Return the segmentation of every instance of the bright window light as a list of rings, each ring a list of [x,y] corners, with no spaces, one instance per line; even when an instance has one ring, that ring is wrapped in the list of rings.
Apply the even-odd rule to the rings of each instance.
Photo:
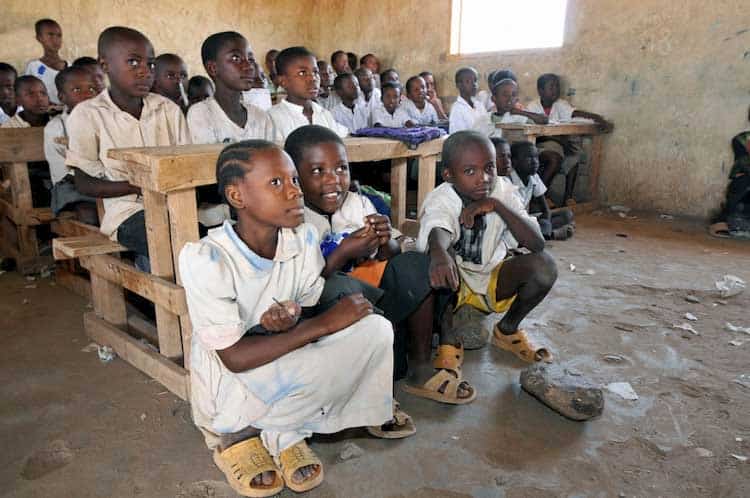
[[[567,0],[452,0],[451,54],[468,54],[526,49],[561,47],[563,43]]]

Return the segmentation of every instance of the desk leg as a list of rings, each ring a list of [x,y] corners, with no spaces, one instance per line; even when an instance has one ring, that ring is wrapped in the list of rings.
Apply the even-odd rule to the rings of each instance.
[[[417,211],[419,212],[427,195],[435,188],[437,155],[431,155],[429,156],[422,156],[419,158],[418,179]]]
[[[391,160],[391,186],[390,190],[391,196],[391,220],[392,224],[396,229],[401,230],[403,222],[406,218],[407,177],[407,158],[395,158]]]
[[[594,207],[598,207],[599,199],[599,179],[602,151],[602,135],[593,135],[592,138],[589,181],[589,187],[591,198],[591,202]]]
[[[10,180],[11,186],[12,205],[19,212],[25,215],[33,209],[32,196],[27,163],[11,163],[6,165],[6,171]],[[16,236],[18,248],[18,256],[17,264],[22,273],[26,273],[27,269],[32,271],[36,258],[39,258],[39,252],[35,228],[27,225],[16,225]]]
[[[146,228],[151,274],[174,281],[174,270],[172,256],[169,221],[166,196],[153,191],[143,190]],[[171,358],[182,356],[182,350],[179,317],[166,309],[155,304],[156,321],[159,344],[159,350],[162,355]]]

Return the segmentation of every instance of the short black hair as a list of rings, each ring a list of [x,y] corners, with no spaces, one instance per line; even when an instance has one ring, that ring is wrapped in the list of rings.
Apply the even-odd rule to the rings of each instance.
[[[154,61],[155,63],[155,70],[159,70],[161,65],[173,63],[184,64],[184,60],[176,54],[170,53],[164,53],[156,57]]]
[[[296,129],[288,135],[284,145],[284,151],[289,154],[296,167],[301,162],[305,151],[312,146],[325,143],[336,143],[344,146],[343,140],[333,131],[329,128],[317,125],[306,125]]]
[[[407,94],[410,90],[410,87],[419,79],[423,79],[421,76],[417,75],[413,76],[408,79],[405,85],[405,87]]]
[[[345,54],[347,53],[342,50],[337,50],[333,52],[331,56],[331,65],[334,66],[336,58],[340,55],[347,55]]]
[[[97,48],[98,56],[101,59],[107,52],[112,45],[124,41],[131,41],[135,40],[144,42],[151,45],[150,40],[141,32],[128,27],[118,26],[111,26],[102,31],[98,38]]]
[[[511,158],[515,158],[519,157],[523,150],[529,150],[535,147],[535,144],[529,141],[520,141],[518,142],[514,142],[511,146]]]
[[[36,21],[34,27],[36,36],[40,35],[43,28],[47,26],[55,26],[60,27],[59,23],[52,19],[48,18],[44,18]]]
[[[546,84],[550,81],[557,81],[559,88],[560,80],[559,76],[553,73],[545,73],[540,76],[537,80],[537,89],[540,93]]]
[[[374,58],[376,58],[375,54],[369,53],[361,57],[359,61],[360,65],[360,66],[364,64],[367,59],[371,57]]]
[[[510,84],[514,84],[518,86],[516,81],[509,78],[506,78],[495,81],[491,89],[491,94],[494,96],[497,89],[503,86]]]
[[[347,52],[347,58],[350,69],[354,70],[357,68],[358,64],[358,58],[356,54],[352,52]]]
[[[264,140],[254,139],[237,142],[229,145],[222,150],[217,160],[216,167],[216,176],[218,191],[223,201],[229,205],[225,193],[226,187],[244,176],[247,171],[244,167],[242,163],[247,163],[251,161],[254,154],[260,151],[272,149],[281,150],[277,144]]]
[[[215,61],[221,48],[230,41],[241,39],[245,39],[244,36],[237,32],[233,31],[223,31],[225,32],[214,33],[205,39],[201,47],[201,57],[204,67],[208,61]]]
[[[498,82],[504,79],[508,79],[512,80],[517,83],[517,77],[514,72],[510,69],[501,69],[494,71],[492,82],[493,85]]]
[[[196,90],[202,86],[208,84],[213,88],[213,82],[209,78],[199,75],[191,77],[188,81],[187,90],[188,94]]]
[[[341,90],[343,83],[346,79],[356,79],[355,75],[351,73],[343,73],[337,75],[334,80],[334,89],[337,90]]]
[[[380,73],[381,82],[382,81],[383,81],[388,73],[394,73],[400,77],[400,76],[397,70],[393,68],[388,68]]]
[[[88,69],[84,66],[78,65],[79,66],[73,65],[63,69],[56,75],[55,80],[55,85],[58,93],[61,93],[65,84],[70,77],[75,75],[82,76],[88,76],[91,74]]]
[[[72,64],[74,66],[81,67],[85,67],[89,66],[98,65],[98,61],[95,58],[87,56],[83,56],[74,60]]]
[[[284,75],[289,65],[296,59],[306,57],[311,57],[315,58],[314,54],[304,46],[295,46],[283,49],[278,55],[275,62],[277,74],[280,75]]]
[[[501,137],[494,136],[490,136],[490,140],[496,148],[501,145],[505,145],[509,143],[505,138]]]
[[[457,85],[459,79],[463,74],[470,73],[474,75],[477,80],[478,78],[478,73],[476,69],[472,67],[461,67],[456,71],[455,76],[455,82]]]
[[[0,72],[6,72],[13,73],[14,75],[14,79],[17,78],[18,74],[17,70],[13,66],[9,64],[4,62],[0,62]]]
[[[420,72],[418,76],[424,78],[427,76],[433,76],[434,78],[434,74],[430,71],[425,71],[427,70]]]
[[[487,78],[488,88],[492,89],[491,88],[493,84],[495,76],[498,71],[499,70],[493,70],[488,73]]]
[[[494,149],[494,146],[487,136],[475,130],[461,130],[450,135],[443,144],[442,153],[442,161],[445,167],[450,168],[466,146],[473,144],[482,144]]]
[[[396,89],[400,92],[402,91],[402,87],[400,84],[393,82],[388,82],[381,85],[381,92],[384,93],[386,89]]]
[[[353,74],[357,77],[363,76],[364,75],[366,71],[370,71],[369,68],[362,66],[360,66],[355,70]]]
[[[17,78],[16,78],[14,86],[15,94],[17,97],[19,94],[21,89],[26,86],[38,82],[44,86],[44,82],[40,79],[32,75],[23,75]],[[45,88],[46,91],[46,85]]]

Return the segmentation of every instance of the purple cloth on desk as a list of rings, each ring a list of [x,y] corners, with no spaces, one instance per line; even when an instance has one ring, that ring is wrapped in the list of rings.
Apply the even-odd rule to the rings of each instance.
[[[419,144],[438,138],[446,134],[445,130],[435,127],[392,128],[386,127],[373,127],[371,128],[363,128],[356,131],[353,135],[361,137],[374,137],[398,140],[404,143],[411,149],[416,149]]]

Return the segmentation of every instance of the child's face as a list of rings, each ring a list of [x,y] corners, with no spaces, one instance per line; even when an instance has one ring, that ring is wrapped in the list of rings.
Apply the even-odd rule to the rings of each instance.
[[[547,102],[552,103],[559,99],[560,95],[560,90],[559,83],[555,78],[550,80],[546,81],[543,87],[539,93],[542,102]]]
[[[426,84],[423,78],[420,77],[413,81],[407,91],[407,97],[414,102],[417,106],[421,108],[425,105],[426,93]]]
[[[357,86],[354,75],[344,79],[341,84],[341,88],[336,91],[342,99],[345,100],[352,101],[356,99],[358,95]]]
[[[476,75],[470,72],[462,72],[457,81],[457,86],[461,96],[467,97],[471,97],[475,96],[478,90],[478,83]]]
[[[25,112],[34,115],[40,115],[47,114],[49,110],[49,100],[47,91],[45,85],[40,81],[31,82],[23,84],[16,96],[16,101],[18,105],[22,106]]]
[[[87,71],[84,75],[74,74],[68,77],[63,86],[62,92],[59,92],[59,97],[61,101],[65,106],[69,113],[78,104],[97,95],[98,93],[92,76]]]
[[[377,58],[373,56],[369,56],[364,59],[362,66],[370,70],[374,74],[379,73],[379,62]]]
[[[204,100],[212,96],[214,92],[212,87],[209,82],[205,81],[197,86],[193,86],[188,93],[188,100],[191,105]]]
[[[513,167],[521,176],[528,177],[537,173],[539,168],[539,157],[537,148],[534,146],[522,148],[518,154],[517,157],[513,158]]]
[[[250,90],[256,76],[254,55],[246,39],[242,38],[232,38],[222,45],[217,54],[216,61],[207,61],[206,68],[208,73],[218,85],[223,85],[230,90],[238,92]]]
[[[187,67],[185,63],[181,61],[163,62],[158,64],[155,74],[155,82],[154,91],[173,100],[177,100],[181,98],[181,87],[183,87],[187,78]]]
[[[517,84],[510,82],[496,88],[492,98],[497,108],[498,114],[503,114],[511,111],[517,100],[518,88]]]
[[[511,168],[511,153],[509,144],[505,143],[496,146],[496,160],[497,172],[498,176],[509,176]]]
[[[391,82],[395,83],[400,84],[399,74],[397,72],[393,71],[387,71],[389,72],[385,73],[383,81],[381,81],[381,84]]]
[[[279,75],[279,83],[286,89],[288,96],[298,101],[305,101],[315,99],[319,93],[320,76],[317,65],[316,59],[312,56],[296,57],[286,65],[285,73]]]
[[[332,214],[338,210],[342,204],[350,185],[350,173],[345,148],[340,144],[333,142],[324,142],[306,148],[298,167],[305,203],[309,206],[323,213]]]
[[[111,87],[125,95],[131,97],[143,98],[148,94],[153,86],[154,78],[154,51],[151,43],[146,40],[135,38],[134,39],[122,40],[113,44],[102,58],[101,62],[102,68],[109,78]]]
[[[369,95],[373,89],[373,74],[371,70],[364,68],[357,76],[359,87],[364,93]]]
[[[246,173],[241,179],[227,186],[226,193],[228,200],[237,211],[240,221],[267,227],[294,228],[304,221],[304,202],[297,172],[289,156],[281,150],[275,148],[254,152],[251,163],[245,167]]]
[[[458,192],[474,201],[480,200],[488,197],[494,187],[496,177],[495,154],[491,147],[485,144],[477,143],[469,143],[463,147],[460,155],[444,171],[445,180],[450,182]]]
[[[59,25],[55,24],[45,24],[41,29],[39,34],[36,38],[46,51],[58,52],[62,46],[62,31]]]
[[[318,65],[320,77],[320,87],[328,89],[332,86],[335,76],[332,67],[327,62],[323,61],[318,61]]]
[[[101,93],[105,88],[105,76],[103,70],[99,64],[93,65],[86,65],[86,70],[89,71],[92,76],[95,89],[97,94]]]
[[[429,96],[433,96],[436,95],[436,86],[434,77],[431,73],[426,75],[422,77],[424,79],[426,87],[426,91]]]
[[[12,71],[0,71],[0,106],[7,108],[15,108],[15,87],[14,87],[16,76]]]
[[[399,105],[401,96],[399,88],[386,88],[382,94],[382,101],[384,106],[388,113],[393,114]]]
[[[270,75],[276,74],[275,63],[276,58],[278,54],[278,51],[272,50],[267,53],[265,59],[265,66]]]
[[[333,67],[334,71],[338,74],[347,73],[351,73],[351,68],[350,68],[347,55],[344,53],[342,53],[337,55],[333,62]]]

